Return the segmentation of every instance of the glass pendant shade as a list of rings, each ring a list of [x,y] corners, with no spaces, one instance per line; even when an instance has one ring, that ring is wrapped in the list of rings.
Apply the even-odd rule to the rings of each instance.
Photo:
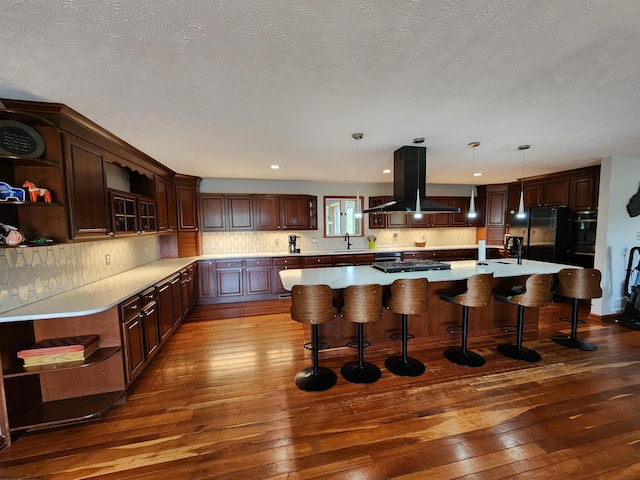
[[[522,189],[520,195],[519,206],[517,216],[517,218],[524,218],[525,216],[524,203],[524,193]]]
[[[353,133],[352,136],[353,139],[356,140],[356,210],[353,218],[359,219],[363,216],[362,212],[360,199],[359,192],[359,142],[363,137],[363,133]]]
[[[522,151],[522,159],[521,190],[518,211],[516,217],[521,219],[526,217],[525,211],[524,200],[524,172],[525,160],[524,156],[525,154],[525,150],[529,149],[532,145],[522,145],[518,147],[518,151]]]
[[[470,219],[476,218],[477,215],[475,206],[474,191],[474,187],[472,186],[471,190],[470,201],[470,205],[468,213],[468,218],[472,218]]]
[[[416,207],[414,215],[414,218],[418,219],[422,219],[422,214],[420,200],[420,191],[418,187],[416,197]]]

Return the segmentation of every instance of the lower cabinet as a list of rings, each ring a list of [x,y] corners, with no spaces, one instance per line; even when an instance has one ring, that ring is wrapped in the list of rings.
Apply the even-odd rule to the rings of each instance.
[[[198,261],[198,277],[199,281],[198,298],[198,303],[220,303],[273,298],[274,291],[272,279],[273,275],[271,258],[261,258],[259,259],[204,261]]]

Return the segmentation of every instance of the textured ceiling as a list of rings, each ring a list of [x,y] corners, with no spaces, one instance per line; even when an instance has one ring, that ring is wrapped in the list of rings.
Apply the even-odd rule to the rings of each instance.
[[[421,1],[315,0],[288,2],[277,0],[5,0],[0,8],[0,39],[2,46],[0,97],[59,102],[70,106],[174,170],[204,177],[354,181],[359,156],[359,182],[391,181],[381,170],[392,167],[393,150],[419,136],[426,138],[429,183],[471,183],[471,141],[482,142],[475,152],[476,169],[484,173],[480,184],[512,181],[522,175],[522,157],[517,145],[532,144],[525,156],[525,176],[595,164],[605,155],[640,157],[640,2],[633,0],[574,1],[476,0]],[[365,133],[358,146],[350,137],[353,132]],[[282,166],[278,172],[268,169],[273,162]]]

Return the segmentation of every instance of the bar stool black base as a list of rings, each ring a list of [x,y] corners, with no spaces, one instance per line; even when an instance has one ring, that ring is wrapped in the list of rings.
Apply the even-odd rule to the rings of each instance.
[[[479,367],[485,365],[485,359],[477,353],[470,351],[464,351],[460,348],[449,348],[444,351],[444,356],[450,361],[459,365],[473,367]]]
[[[298,387],[299,388],[306,391],[324,391],[334,386],[337,380],[336,374],[328,368],[322,367],[318,367],[318,373],[316,374],[313,367],[309,367],[298,372],[295,377],[295,382]]]
[[[510,358],[523,361],[530,362],[537,362],[541,360],[541,355],[537,352],[531,349],[524,347],[518,347],[517,345],[507,344],[502,344],[497,347],[497,350],[503,355]]]
[[[585,351],[593,351],[597,350],[597,346],[594,344],[585,340],[578,338],[573,338],[569,336],[564,336],[560,335],[558,336],[554,336],[550,339],[556,343],[565,347],[569,348],[573,348]]]
[[[416,359],[409,357],[405,361],[402,356],[395,356],[385,359],[385,367],[395,375],[407,377],[415,377],[421,375],[425,372],[426,368],[423,363]]]
[[[363,383],[373,383],[381,378],[381,370],[375,365],[368,362],[363,362],[362,369],[360,366],[358,361],[352,361],[354,362],[349,362],[343,365],[341,369],[341,373],[344,378],[350,382],[362,384]]]

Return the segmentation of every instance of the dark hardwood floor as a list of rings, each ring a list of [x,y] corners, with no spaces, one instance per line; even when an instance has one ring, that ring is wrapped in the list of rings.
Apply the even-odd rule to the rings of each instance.
[[[569,313],[569,305],[554,303],[542,309],[541,329],[525,335],[525,344],[538,350],[544,358],[536,365],[503,358],[495,347],[513,336],[471,338],[468,347],[486,357],[486,366],[473,369],[450,364],[441,353],[447,345],[459,343],[459,335],[436,345],[410,347],[412,355],[426,362],[427,373],[414,379],[393,376],[383,367],[387,352],[370,352],[367,359],[382,368],[382,379],[371,385],[348,384],[339,374],[341,364],[354,358],[356,353],[320,360],[338,373],[337,385],[326,392],[312,393],[299,390],[292,380],[297,371],[310,364],[308,353],[302,349],[302,327],[288,317],[289,300],[196,308],[130,389],[127,402],[113,409],[98,421],[52,431],[27,434],[0,453],[0,478],[59,479],[297,479],[573,479],[639,479],[640,471],[640,332],[615,324],[591,322],[580,327],[580,336],[598,344],[597,352],[576,351],[556,345],[548,338],[559,331],[569,333],[569,325],[556,319]]]

